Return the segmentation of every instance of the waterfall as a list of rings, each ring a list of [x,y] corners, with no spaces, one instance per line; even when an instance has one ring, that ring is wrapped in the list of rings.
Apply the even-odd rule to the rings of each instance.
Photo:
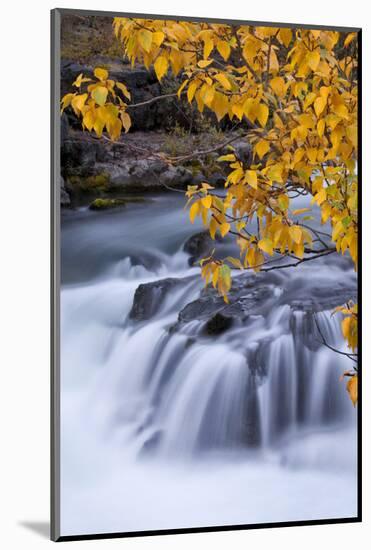
[[[352,514],[355,506],[356,414],[339,376],[349,367],[347,358],[325,347],[321,338],[339,350],[345,351],[339,316],[332,314],[332,308],[305,308],[305,286],[312,278],[319,289],[325,288],[327,267],[320,264],[316,273],[310,266],[265,282],[271,306],[263,313],[255,310],[214,337],[207,332],[207,318],[199,316],[180,324],[179,313],[189,304],[199,299],[202,288],[198,267],[190,267],[182,247],[186,235],[181,223],[173,234],[165,231],[167,210],[174,222],[174,211],[154,206],[151,223],[161,234],[153,230],[153,242],[142,246],[143,233],[136,216],[124,218],[117,231],[125,241],[118,242],[110,225],[107,235],[104,215],[89,218],[83,233],[85,249],[75,236],[75,223],[65,228],[65,279],[61,294],[61,401],[62,503],[64,532],[97,532],[97,521],[102,523],[102,531],[167,528],[332,517]],[[136,320],[131,313],[139,285],[152,285],[163,279],[171,281],[164,295],[153,286],[153,311]],[[341,263],[332,269],[333,285],[340,288],[348,274]],[[104,242],[105,255],[92,251],[93,232]],[[294,303],[286,289],[292,278],[292,288],[304,295]],[[285,493],[288,482],[296,485],[295,502]],[[141,510],[141,517],[132,517],[130,502]],[[78,255],[84,270],[77,273],[74,267]],[[101,495],[102,503],[91,496],[91,486]],[[325,490],[328,494],[318,503],[318,491]],[[251,299],[253,284],[242,298]],[[194,497],[189,494],[187,483],[193,487]],[[303,472],[294,480],[290,477],[297,471]],[[340,482],[337,472],[346,472]],[[87,510],[82,522],[80,510]],[[144,502],[139,491],[146,491]],[[157,511],[160,496],[163,503]]]

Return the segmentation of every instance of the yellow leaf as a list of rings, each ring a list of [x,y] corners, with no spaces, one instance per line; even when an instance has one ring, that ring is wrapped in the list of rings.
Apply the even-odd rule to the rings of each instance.
[[[309,208],[300,208],[302,209],[297,209],[292,211],[293,215],[298,215],[311,211],[311,209]]]
[[[181,85],[178,90],[177,93],[178,98],[180,97],[182,92],[187,84],[188,84],[189,80],[190,79],[186,79]]]
[[[212,217],[210,221],[209,228],[210,235],[213,240],[215,239],[215,235],[218,227],[218,225],[214,217]]]
[[[227,90],[231,90],[231,84],[229,80],[224,73],[217,73],[214,78]]]
[[[234,162],[236,159],[235,154],[231,153],[232,154],[223,155],[219,157],[218,157],[217,161],[220,162]]]
[[[318,117],[319,117],[325,108],[326,104],[326,100],[322,97],[317,97],[317,98],[314,102],[314,109],[317,116]]]
[[[230,224],[228,223],[224,223],[220,225],[220,232],[223,238],[229,231],[230,229]]]
[[[262,103],[258,106],[257,113],[257,118],[262,127],[264,128],[268,119],[269,111],[268,107],[264,104]]]
[[[142,29],[139,31],[138,38],[139,42],[143,49],[148,53],[150,52],[152,44],[152,32],[146,29]]]
[[[203,59],[198,62],[198,66],[201,68],[205,68],[209,66],[212,62],[213,64],[213,59],[209,60],[207,59]]]
[[[129,100],[131,99],[131,95],[127,88],[125,84],[118,82],[115,83],[116,87],[120,89],[125,97]]]
[[[312,147],[307,149],[306,152],[308,158],[311,163],[315,163],[317,158],[317,149]]]
[[[318,67],[320,60],[320,53],[318,49],[308,53],[307,56],[307,62],[310,68],[314,71],[316,71]]]
[[[154,68],[158,79],[160,81],[167,72],[168,70],[168,60],[166,57],[162,56],[158,56],[154,64]]]
[[[218,121],[219,121],[228,113],[229,107],[229,102],[227,96],[222,93],[218,92],[215,92],[211,107],[214,111],[217,117]]]
[[[91,131],[94,125],[95,119],[95,117],[94,110],[90,109],[84,114],[83,121],[84,126],[90,131]]]
[[[221,40],[217,42],[217,49],[224,60],[225,61],[229,58],[231,50],[231,48],[229,44],[225,41],[223,41]]]
[[[155,31],[152,36],[152,40],[155,45],[159,47],[161,45],[165,38],[165,34],[161,31]]]
[[[86,92],[85,94],[79,95],[74,96],[71,102],[71,104],[73,108],[75,113],[78,114],[80,113],[83,107],[88,96],[88,95]]]
[[[359,376],[355,375],[350,378],[350,379],[347,384],[347,390],[349,394],[351,400],[354,406],[357,404],[358,398],[358,377]]]
[[[76,95],[75,93],[70,93],[65,95],[64,95],[61,101],[61,112],[62,112],[70,105],[72,100]]]
[[[272,89],[277,96],[281,98],[285,96],[286,92],[286,87],[284,79],[281,77],[275,77],[270,81],[270,85]]]
[[[240,260],[236,258],[234,258],[230,256],[229,256],[225,259],[228,261],[235,267],[242,270],[243,268],[243,266]]]
[[[291,238],[296,244],[300,244],[302,240],[302,231],[300,227],[296,225],[294,225],[289,228],[289,234]]]
[[[98,80],[102,81],[106,81],[108,77],[108,72],[106,69],[97,67],[94,71],[94,75]]]
[[[201,201],[202,205],[207,209],[209,209],[211,207],[212,203],[212,196],[210,195],[207,196],[202,198]]]
[[[357,34],[358,33],[349,33],[344,41],[344,47],[346,47],[356,38]]]
[[[284,194],[283,194],[278,197],[278,203],[282,211],[284,211],[288,209],[290,200],[288,196]]]
[[[189,85],[187,92],[187,98],[189,103],[191,103],[194,97],[194,95],[199,85],[199,82],[197,81],[192,81]]]
[[[316,194],[314,198],[318,205],[320,205],[326,200],[327,196],[326,190],[327,189],[323,188]]]
[[[255,189],[257,189],[258,186],[257,173],[255,170],[248,170],[245,172],[245,176],[244,180],[247,181],[248,184]]]
[[[83,82],[91,82],[91,79],[89,78],[85,78],[82,73],[81,72],[73,83],[72,85],[76,87],[80,87]]]
[[[320,138],[322,138],[323,134],[324,134],[325,126],[325,121],[324,119],[320,119],[317,124],[317,131]]]
[[[332,234],[332,240],[335,241],[336,241],[340,234],[344,233],[345,231],[344,224],[343,226],[342,219],[335,224]]]
[[[244,111],[244,107],[243,103],[237,103],[233,104],[231,109],[233,114],[234,114],[239,118],[237,119],[242,120],[243,115]]]
[[[286,46],[284,47],[288,47],[292,39],[292,32],[290,29],[286,28],[281,28],[278,35],[281,42]]]
[[[258,155],[260,158],[260,159],[269,151],[270,147],[269,142],[268,142],[265,140],[260,140],[255,146],[255,150]]]
[[[264,238],[260,240],[259,239],[258,246],[259,248],[270,255],[273,255],[273,242],[268,238]]]
[[[192,204],[194,205],[191,206],[189,214],[191,223],[193,224],[196,217],[200,212],[200,205],[199,201],[196,202]]]
[[[203,51],[204,59],[208,59],[209,56],[214,47],[214,45],[213,40],[209,39],[206,39],[204,43],[204,49]]]
[[[103,106],[105,103],[107,98],[108,92],[107,88],[103,86],[97,86],[91,93],[91,95],[95,101],[98,105]]]
[[[347,126],[346,131],[346,135],[349,140],[353,146],[354,147],[356,148],[357,146],[357,125],[353,124],[355,125]]]
[[[120,115],[122,122],[122,124],[124,128],[126,133],[128,132],[131,126],[131,119],[129,115],[129,114],[124,111],[121,111]]]

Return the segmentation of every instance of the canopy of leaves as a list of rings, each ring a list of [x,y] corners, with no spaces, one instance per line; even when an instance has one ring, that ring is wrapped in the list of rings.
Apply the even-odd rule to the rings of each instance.
[[[358,244],[357,165],[357,121],[358,99],[357,66],[357,34],[320,30],[311,30],[188,22],[183,21],[115,18],[113,24],[115,34],[132,64],[142,63],[149,69],[152,65],[159,81],[169,72],[182,78],[177,95],[197,106],[198,111],[211,110],[219,121],[225,118],[237,123],[244,122],[245,138],[253,146],[253,159],[247,163],[231,148],[230,153],[219,158],[219,162],[228,163],[230,170],[225,182],[226,193],[219,193],[206,182],[198,186],[190,186],[187,193],[192,223],[199,215],[213,240],[218,232],[222,237],[233,235],[241,252],[239,258],[228,257],[221,261],[210,256],[202,261],[202,274],[207,284],[212,283],[227,300],[231,282],[231,268],[260,270],[278,254],[295,260],[294,264],[336,251],[341,254],[349,254],[356,269]],[[125,84],[112,81],[104,69],[95,69],[95,81],[90,81],[81,74],[74,84],[78,91],[66,95],[62,101],[62,109],[70,106],[81,119],[83,127],[101,136],[105,129],[113,141],[130,128],[130,93]],[[344,316],[342,327],[345,339],[353,352],[357,346],[357,314],[354,305],[340,309]],[[307,226],[311,208],[320,208],[322,223],[330,223],[332,247],[322,240],[321,233]],[[292,200],[303,193],[312,196],[311,207],[293,210]]]

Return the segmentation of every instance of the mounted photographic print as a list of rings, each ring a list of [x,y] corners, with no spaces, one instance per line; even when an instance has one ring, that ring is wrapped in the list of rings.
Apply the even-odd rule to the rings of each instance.
[[[361,521],[359,309],[360,286],[357,280],[360,202],[357,185],[361,170],[359,128],[361,31],[357,29],[58,9],[52,12],[52,518],[52,540],[65,540]]]

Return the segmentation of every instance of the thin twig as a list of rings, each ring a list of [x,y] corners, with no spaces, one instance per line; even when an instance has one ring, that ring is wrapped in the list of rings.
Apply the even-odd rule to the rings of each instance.
[[[319,334],[321,336],[322,344],[326,347],[335,352],[341,355],[343,355],[347,357],[351,360],[356,363],[358,363],[357,359],[354,358],[357,357],[357,354],[353,354],[341,351],[327,343],[319,327],[317,319],[315,314],[314,313],[313,318],[315,323]]]

